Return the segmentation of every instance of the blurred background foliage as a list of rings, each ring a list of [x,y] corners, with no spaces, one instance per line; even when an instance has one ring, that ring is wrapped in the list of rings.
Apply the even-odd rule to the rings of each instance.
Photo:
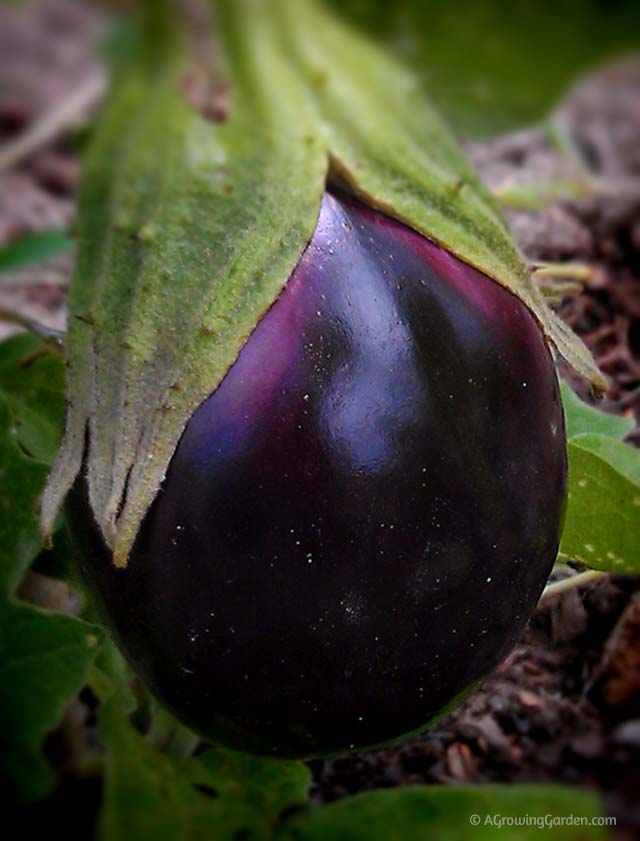
[[[537,121],[549,111],[570,82],[580,73],[609,58],[638,49],[640,42],[640,4],[635,0],[500,0],[403,0],[394,3],[381,0],[328,0],[329,4],[355,26],[369,33],[411,66],[423,81],[431,98],[463,139],[487,137]]]

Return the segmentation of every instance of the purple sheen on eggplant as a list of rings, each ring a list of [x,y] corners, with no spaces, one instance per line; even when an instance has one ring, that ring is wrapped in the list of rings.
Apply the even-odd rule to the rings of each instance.
[[[494,669],[514,645],[535,605],[556,557],[564,508],[567,468],[563,412],[552,358],[533,316],[512,293],[416,232],[342,194],[326,192],[315,234],[277,301],[258,324],[221,384],[191,417],[172,460],[164,485],[144,520],[126,569],[117,569],[94,524],[83,482],[77,483],[66,506],[69,525],[79,547],[83,574],[122,651],[151,690],[194,730],[217,743],[251,752],[295,757],[337,753],[388,741],[422,727],[465,689]]]

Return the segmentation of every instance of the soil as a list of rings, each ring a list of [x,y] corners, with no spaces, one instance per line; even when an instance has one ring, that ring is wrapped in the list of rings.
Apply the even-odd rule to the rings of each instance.
[[[325,802],[362,790],[420,783],[502,782],[563,782],[594,787],[602,793],[607,812],[617,817],[617,839],[640,836],[640,637],[640,580],[608,577],[547,601],[536,611],[520,644],[495,675],[451,715],[422,735],[393,747],[330,760],[312,761],[313,798]],[[565,194],[534,210],[507,208],[506,216],[530,264],[575,262],[589,269],[583,292],[562,298],[560,313],[585,340],[612,384],[602,408],[632,417],[637,423],[628,440],[639,443],[640,391],[640,59],[618,62],[579,82],[554,113],[550,128],[534,128],[468,148],[468,153],[491,188],[504,195],[539,191],[544,182],[568,182],[573,196]],[[22,6],[0,7],[0,154],[55,105],[71,95],[81,79],[101,71],[97,43],[105,28],[100,16],[79,0],[45,0]],[[86,108],[50,139],[0,173],[0,245],[31,231],[73,223],[83,132],[92,115]],[[51,326],[61,328],[72,259],[66,258],[0,278],[0,306],[18,309]],[[588,386],[562,365],[562,373],[585,399],[589,399]],[[0,324],[0,337],[14,328]]]

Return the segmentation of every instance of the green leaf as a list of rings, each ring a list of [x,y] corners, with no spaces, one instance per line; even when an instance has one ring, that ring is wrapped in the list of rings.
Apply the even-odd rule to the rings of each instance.
[[[2,551],[0,566],[0,594],[8,595],[13,592],[20,582],[26,570],[41,546],[35,514],[35,506],[46,477],[46,466],[27,457],[19,448],[17,436],[8,407],[0,393],[0,499],[0,544]]]
[[[640,574],[640,485],[630,477],[637,475],[639,453],[629,446],[601,436],[579,436],[569,441],[569,488],[566,520],[560,547],[561,557],[577,560],[594,569],[633,574]],[[630,467],[619,471],[614,464],[625,458],[621,448],[625,449]]]
[[[10,779],[15,797],[20,800],[34,800],[47,793],[54,779],[48,763],[42,755],[42,743],[46,734],[58,723],[68,700],[77,694],[84,684],[99,641],[99,633],[96,628],[73,617],[10,604],[1,604],[0,609],[0,731],[2,742],[0,757],[0,776]]]
[[[584,450],[588,450],[598,456],[605,461],[619,473],[637,486],[640,493],[640,449],[618,441],[605,435],[589,434],[582,434],[572,438],[572,443]],[[640,517],[640,510],[637,515]]]
[[[305,841],[413,841],[432,838],[442,841],[493,841],[503,833],[511,841],[537,841],[541,836],[552,841],[601,841],[607,837],[606,830],[588,824],[601,816],[601,807],[596,797],[587,791],[556,786],[515,785],[511,786],[433,786],[373,791],[340,800],[323,807],[310,810],[293,821],[293,838]]]
[[[541,120],[575,77],[599,62],[618,53],[639,49],[640,15],[636,0],[619,0],[604,4],[594,0],[518,0],[508,3],[497,0],[456,0],[399,0],[389,3],[354,0],[329,0],[335,9],[381,41],[416,71],[427,91],[460,135],[467,137],[490,136]]]
[[[123,711],[127,714],[134,712],[138,706],[139,698],[134,690],[134,679],[132,670],[110,636],[106,636],[102,645],[95,659],[88,683],[97,698],[103,703],[113,696],[118,696]]]
[[[219,839],[234,839],[238,837],[253,839],[272,839],[276,825],[284,812],[306,806],[310,779],[309,771],[302,762],[248,756],[221,750],[213,750],[190,762],[186,769],[189,779],[199,792],[209,798],[216,791],[215,801],[204,804],[200,800],[200,807],[192,819],[189,837],[195,841],[206,836],[215,825]]]
[[[503,833],[511,841],[536,841],[542,835],[551,841],[603,841],[607,836],[606,830],[588,824],[601,816],[601,807],[596,797],[587,791],[556,786],[515,785],[511,786],[434,786],[374,791],[346,798],[320,808],[312,809],[294,821],[293,838],[305,841],[415,841],[436,837],[440,841],[493,841]]]
[[[28,334],[19,334],[0,344],[0,390],[9,408],[20,445],[33,457],[47,464],[52,462],[59,445],[64,418],[64,366],[59,356],[51,354],[29,361],[31,356],[41,348],[39,341]]]
[[[567,511],[560,549],[560,557],[581,562],[590,567],[599,570],[635,574],[640,573],[640,451],[618,440],[624,438],[634,425],[632,420],[600,411],[581,401],[566,383],[561,383],[561,388],[567,428],[569,465],[569,483]]]
[[[570,440],[578,435],[589,433],[607,436],[616,439],[622,439],[630,432],[634,425],[634,421],[628,418],[603,412],[582,401],[564,381],[560,383],[565,416],[567,438]]]
[[[42,501],[43,530],[49,533],[57,512],[82,463],[87,425],[90,429],[87,469],[93,512],[117,564],[124,565],[142,519],[157,492],[184,427],[199,404],[215,390],[250,333],[285,285],[314,229],[327,176],[379,208],[412,226],[509,288],[529,306],[563,355],[599,388],[604,382],[585,346],[545,304],[493,200],[419,90],[414,78],[383,52],[339,23],[313,0],[219,0],[213,4],[233,95],[227,120],[218,124],[204,119],[183,94],[184,68],[190,59],[168,3],[148,4],[147,37],[132,67],[117,84],[86,162],[78,228],[78,257],[70,297],[67,388],[70,410],[63,444]],[[213,70],[199,63],[205,86]]]
[[[0,273],[13,271],[35,263],[43,262],[57,256],[70,252],[74,246],[74,241],[69,237],[67,229],[50,229],[21,237],[0,248]]]
[[[115,697],[102,706],[100,731],[101,738],[108,750],[104,801],[100,818],[100,837],[106,841],[128,841],[132,838],[153,841],[195,841],[206,837],[224,841],[238,838],[267,839],[272,837],[272,828],[285,809],[302,805],[306,802],[310,775],[302,763],[245,756],[221,750],[209,751],[199,757],[180,761],[151,748],[123,714],[119,698]]]
[[[21,362],[39,347],[38,341],[22,334],[0,344],[0,543],[2,550],[0,569],[0,731],[3,745],[0,766],[12,782],[17,798],[30,799],[43,795],[52,783],[51,771],[41,754],[41,745],[45,735],[59,720],[65,704],[83,685],[96,649],[97,629],[73,617],[50,613],[15,602],[14,592],[41,546],[37,528],[36,507],[47,473],[47,465],[28,456],[25,450],[44,460],[51,458],[56,446],[62,419],[63,402],[61,361],[54,357],[42,358],[25,368]]]
[[[102,704],[100,736],[108,751],[105,767],[106,776],[99,836],[107,841],[127,841],[131,838],[176,841],[185,837],[183,832],[185,820],[181,782],[169,758],[148,748],[121,710],[120,701],[117,697]]]
[[[15,797],[23,801],[44,795],[54,779],[41,753],[41,745],[46,734],[60,719],[65,703],[81,688],[96,650],[97,629],[71,616],[50,613],[17,603],[12,595],[40,547],[35,509],[47,472],[46,466],[26,456],[18,445],[18,436],[8,407],[0,393],[0,544],[2,551],[0,566],[0,770],[9,781]]]

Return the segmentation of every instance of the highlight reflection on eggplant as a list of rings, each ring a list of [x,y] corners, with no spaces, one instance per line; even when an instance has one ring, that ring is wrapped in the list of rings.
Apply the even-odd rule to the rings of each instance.
[[[545,583],[557,551],[567,481],[564,422],[554,366],[541,332],[527,308],[507,290],[407,227],[338,192],[326,192],[314,236],[281,295],[256,328],[220,386],[195,412],[184,432],[161,491],[144,520],[126,570],[116,569],[90,515],[84,484],[77,483],[67,505],[68,520],[81,552],[83,573],[121,647],[142,679],[187,724],[218,743],[254,752],[294,756],[338,752],[384,742],[421,727],[468,686],[492,670],[515,643]]]

